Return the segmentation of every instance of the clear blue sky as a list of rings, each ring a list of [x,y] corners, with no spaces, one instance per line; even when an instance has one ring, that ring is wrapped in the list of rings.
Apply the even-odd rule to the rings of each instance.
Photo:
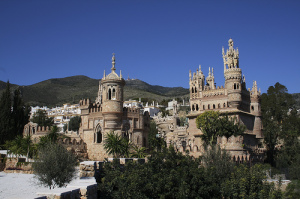
[[[116,65],[117,71],[122,70],[123,77],[138,78],[150,84],[172,87],[179,86],[188,88],[189,70],[196,71],[200,63],[206,77],[208,72],[208,67],[214,67],[217,86],[224,85],[222,51],[222,45],[227,49],[229,37],[233,39],[235,47],[239,47],[240,57],[240,66],[246,78],[247,88],[251,87],[254,79],[265,93],[268,87],[278,82],[286,86],[290,93],[300,93],[300,0],[274,0],[270,1],[253,0],[249,1],[233,0],[224,1],[176,0],[65,0],[0,0],[0,80],[22,85],[30,85],[51,78],[59,78],[77,75],[85,75],[92,78],[99,79],[103,77],[103,71],[110,72],[112,52],[116,53]]]

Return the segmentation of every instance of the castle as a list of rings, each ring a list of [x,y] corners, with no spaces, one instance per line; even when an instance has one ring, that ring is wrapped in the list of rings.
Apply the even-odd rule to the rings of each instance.
[[[184,152],[188,150],[190,154],[197,157],[204,151],[203,143],[200,137],[202,133],[196,126],[196,117],[208,110],[218,111],[221,113],[228,113],[230,117],[235,117],[240,124],[244,124],[246,127],[245,135],[241,136],[227,138],[225,137],[219,137],[217,143],[223,148],[231,152],[233,159],[237,161],[261,161],[263,153],[262,141],[263,141],[260,100],[260,91],[258,90],[256,81],[254,81],[252,89],[246,89],[245,76],[242,76],[242,71],[239,65],[239,51],[233,47],[233,40],[229,39],[228,43],[229,47],[226,52],[222,49],[224,68],[225,86],[216,86],[214,76],[214,71],[209,69],[209,73],[206,78],[201,69],[201,65],[193,74],[189,71],[190,101],[190,112],[187,116],[189,120],[188,125],[182,127],[177,125],[178,118],[175,112],[173,116],[162,117],[159,115],[154,119],[158,126],[159,131],[162,137],[164,137],[168,145],[173,144],[177,150]]]
[[[81,125],[79,131],[79,135],[86,144],[89,159],[96,160],[102,160],[108,156],[104,147],[104,140],[107,133],[114,132],[121,136],[128,138],[134,145],[141,147],[147,147],[148,139],[148,130],[150,122],[150,118],[147,111],[144,115],[139,108],[135,108],[123,107],[123,92],[125,81],[122,77],[121,70],[119,76],[116,72],[115,63],[115,57],[113,54],[111,73],[106,75],[104,70],[104,77],[100,80],[99,85],[98,95],[94,103],[87,99],[80,101],[81,117]]]
[[[230,152],[234,161],[239,162],[259,162],[263,160],[264,152],[260,100],[260,91],[258,90],[256,81],[253,82],[252,89],[246,89],[245,76],[242,75],[242,71],[239,65],[239,51],[233,47],[233,39],[228,40],[229,46],[226,52],[222,49],[224,68],[225,86],[216,86],[214,76],[213,67],[206,78],[200,67],[193,74],[189,71],[190,99],[190,111],[187,116],[188,120],[183,127],[179,125],[179,117],[177,113],[177,105],[173,103],[173,116],[162,117],[161,113],[153,117],[159,131],[159,135],[165,139],[167,145],[172,145],[179,151],[184,153],[188,150],[190,155],[197,157],[201,155],[204,151],[204,145],[200,135],[202,134],[201,130],[196,127],[196,117],[208,110],[218,111],[222,114],[226,113],[231,117],[235,117],[239,123],[246,126],[246,130],[244,136],[230,137],[218,137],[217,143],[222,148]],[[71,141],[66,140],[60,141],[69,146],[71,143],[83,145],[79,151],[87,155],[90,160],[102,160],[108,156],[104,147],[104,140],[107,133],[114,132],[121,136],[128,138],[131,142],[137,146],[148,147],[148,135],[150,123],[150,119],[148,111],[144,113],[138,108],[124,107],[123,92],[125,83],[120,70],[120,75],[116,74],[115,61],[115,57],[113,54],[111,73],[107,75],[105,73],[99,83],[98,95],[94,103],[87,99],[81,100],[79,104],[81,112],[81,125],[79,131],[78,136]],[[24,129],[24,135],[33,135],[36,140],[38,135],[45,135],[47,129],[41,127],[37,127],[36,124],[29,123]]]

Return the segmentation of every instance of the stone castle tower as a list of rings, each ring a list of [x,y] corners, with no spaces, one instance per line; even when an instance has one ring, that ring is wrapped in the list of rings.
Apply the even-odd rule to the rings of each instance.
[[[204,150],[203,143],[200,137],[202,133],[196,126],[196,117],[208,110],[218,111],[222,114],[227,114],[231,117],[235,117],[239,123],[246,125],[245,135],[241,136],[227,138],[225,137],[219,137],[217,142],[221,147],[231,152],[233,159],[238,162],[247,161],[253,162],[262,160],[263,156],[263,140],[261,116],[260,103],[260,91],[258,90],[256,81],[254,81],[252,89],[246,89],[245,76],[242,75],[242,70],[239,65],[239,53],[238,49],[234,49],[233,40],[229,38],[226,54],[223,47],[222,52],[224,67],[225,86],[217,86],[215,82],[214,72],[214,68],[209,68],[209,72],[207,77],[202,73],[201,66],[193,73],[189,72],[190,107],[191,111],[187,116],[189,121],[187,126],[181,127],[176,125],[176,118],[162,118],[160,115],[154,118],[158,126],[159,132],[163,135],[168,144],[173,144],[177,150],[183,152],[188,150],[190,155],[199,156]]]
[[[87,145],[87,152],[90,160],[102,160],[107,157],[109,157],[104,148],[104,140],[107,133],[114,132],[129,139],[134,144],[140,147],[142,146],[147,147],[148,133],[150,118],[147,113],[143,114],[139,108],[123,108],[123,92],[125,83],[120,70],[120,75],[116,74],[115,61],[115,56],[113,53],[111,73],[107,75],[104,73],[103,77],[99,82],[98,96],[93,104],[89,99],[80,100],[81,118],[81,126],[79,130],[80,137]]]

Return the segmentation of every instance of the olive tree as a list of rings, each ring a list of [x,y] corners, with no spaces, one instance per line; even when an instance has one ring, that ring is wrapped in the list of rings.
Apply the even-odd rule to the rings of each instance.
[[[67,185],[71,180],[75,178],[76,172],[75,168],[77,163],[75,156],[70,152],[67,151],[62,145],[55,143],[49,142],[39,151],[38,156],[33,165],[33,169],[35,177],[38,181],[40,185],[47,187],[51,189],[58,187],[63,187]]]

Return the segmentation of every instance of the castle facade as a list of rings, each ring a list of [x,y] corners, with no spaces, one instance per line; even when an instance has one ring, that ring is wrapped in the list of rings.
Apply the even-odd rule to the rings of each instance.
[[[103,160],[108,157],[109,157],[104,148],[104,141],[107,133],[114,132],[121,136],[126,137],[135,145],[141,147],[147,147],[148,139],[148,131],[150,120],[149,114],[141,112],[140,108],[123,107],[124,100],[123,99],[123,90],[125,85],[125,81],[122,77],[121,70],[119,76],[116,72],[115,63],[115,57],[113,54],[111,73],[106,75],[104,70],[104,77],[100,80],[99,85],[98,95],[94,103],[87,99],[80,101],[81,117],[81,126],[79,130],[79,135],[86,145],[87,147],[88,158],[92,160]]]
[[[173,144],[178,150],[183,152],[188,150],[191,155],[198,156],[204,151],[203,147],[203,143],[200,137],[202,133],[196,126],[196,117],[208,110],[218,111],[222,114],[223,113],[229,114],[230,117],[235,117],[239,123],[246,126],[245,136],[231,137],[227,139],[226,137],[219,137],[217,143],[223,148],[231,152],[234,159],[240,161],[259,161],[262,157],[262,153],[263,149],[262,144],[263,139],[260,100],[260,91],[258,90],[256,81],[253,82],[252,89],[246,89],[245,76],[242,75],[242,70],[239,65],[239,51],[233,47],[233,41],[231,38],[228,42],[229,47],[226,52],[222,49],[224,68],[225,86],[215,86],[214,70],[209,68],[209,73],[207,77],[202,73],[201,66],[193,73],[189,71],[190,99],[190,107],[191,111],[188,115],[189,120],[188,125],[180,128],[177,124],[176,114],[163,118],[159,114],[155,119],[160,133],[166,140],[168,144]]]

